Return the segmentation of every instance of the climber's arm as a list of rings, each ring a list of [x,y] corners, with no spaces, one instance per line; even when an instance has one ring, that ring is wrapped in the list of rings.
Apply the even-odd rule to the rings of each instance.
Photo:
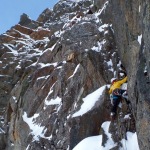
[[[110,86],[109,93],[110,94],[112,94],[112,88]]]
[[[116,81],[121,85],[127,81],[127,75],[126,77],[119,81]]]

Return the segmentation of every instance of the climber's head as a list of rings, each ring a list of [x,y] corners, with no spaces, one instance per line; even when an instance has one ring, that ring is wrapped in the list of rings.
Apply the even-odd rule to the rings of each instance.
[[[117,82],[117,78],[112,78],[111,80],[111,84],[113,84],[116,80]]]

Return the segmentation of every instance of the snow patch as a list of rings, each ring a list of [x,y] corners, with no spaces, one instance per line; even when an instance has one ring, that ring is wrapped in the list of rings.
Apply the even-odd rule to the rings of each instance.
[[[89,150],[90,147],[90,150],[108,150],[118,145],[116,144],[115,144],[111,137],[111,134],[108,132],[110,124],[110,121],[107,121],[103,123],[102,126],[103,129],[108,138],[107,143],[106,143],[104,148],[102,145],[102,135],[88,137],[84,139],[76,145],[73,149],[74,150]],[[139,147],[137,139],[137,135],[135,131],[135,133],[127,132],[127,139],[129,140],[122,139],[121,142],[123,146],[118,150],[140,150]]]
[[[9,53],[13,53],[15,55],[13,56],[18,56],[18,52],[15,50],[14,49],[14,45],[10,44],[2,44],[7,47],[11,52],[7,52]]]
[[[56,82],[50,87],[50,90],[48,94],[45,99],[45,101],[47,101],[49,96],[51,95],[52,92],[53,94],[53,90],[52,90]],[[42,89],[44,88],[43,86]]]
[[[139,12],[141,12],[141,5],[139,5]]]
[[[37,81],[42,79],[46,79],[51,75],[47,75],[47,76],[38,77],[37,80]]]
[[[105,29],[106,28],[110,25],[108,24],[104,24],[102,25],[97,29],[101,32],[103,32]],[[108,31],[107,30],[107,32],[108,32]]]
[[[78,64],[75,69],[73,73],[68,79],[72,78],[75,74],[80,66],[80,64]]]
[[[1,127],[0,129],[0,133],[6,133]],[[1,122],[2,124],[2,121]]]
[[[138,36],[138,41],[141,46],[142,37],[142,34]]]
[[[107,131],[109,131],[109,127],[111,122],[109,121],[107,121],[103,123],[101,127],[102,127],[104,131],[108,138],[107,142],[106,143],[104,148],[103,146],[103,150],[108,150],[116,146],[118,144],[115,144],[111,136],[113,136]]]
[[[147,73],[147,66],[145,66],[144,71],[144,73]]]
[[[17,70],[21,69],[21,66],[19,65],[17,65],[15,69]]]
[[[105,11],[106,8],[109,3],[109,1],[106,1],[103,6],[99,13],[100,14],[104,11]]]
[[[94,46],[90,49],[97,52],[100,52],[102,49],[102,47],[106,42],[105,38],[103,41],[99,42],[98,40],[97,45],[98,46]]]
[[[25,123],[26,122],[27,123],[29,127],[32,131],[31,134],[33,135],[33,139],[36,141],[40,141],[39,140],[40,137],[45,138],[44,133],[45,135],[45,131],[44,128],[46,127],[42,126],[38,125],[40,124],[36,124],[34,120],[40,115],[38,114],[34,114],[34,116],[29,118],[28,116],[27,118],[27,114],[25,111],[22,117]]]
[[[114,30],[112,24],[110,26],[113,33],[114,33]]]
[[[107,63],[108,66],[113,66],[112,60],[110,59]]]
[[[60,31],[57,31],[54,33],[55,37],[60,37],[61,33],[60,35]]]
[[[51,50],[52,52],[55,47],[57,43],[56,43],[50,48],[49,47],[50,52]]]
[[[84,114],[91,110],[95,104],[99,99],[99,98],[103,93],[104,89],[105,91],[106,85],[105,85],[103,86],[92,93],[88,95],[84,98],[83,97],[83,102],[84,102],[81,106],[80,110],[73,114],[72,117],[82,116]]]
[[[55,68],[57,66],[58,62],[54,63],[49,63],[45,64],[43,63],[39,63],[37,64],[41,66],[41,68],[53,65]]]
[[[124,116],[124,119],[131,119],[130,116],[130,114],[128,114]]]
[[[45,105],[60,105],[62,100],[62,99],[57,96],[57,98],[55,99],[51,99],[50,101],[46,100],[45,103]]]
[[[114,72],[112,59],[111,59],[107,62],[106,62],[108,67],[110,68],[107,70],[111,70],[109,71]]]
[[[15,102],[16,104],[17,102],[17,98],[14,96],[12,96],[12,97]]]
[[[91,49],[94,51],[99,52],[99,48],[95,46],[94,45]]]
[[[83,139],[79,144],[78,142],[78,146],[77,144],[73,149],[74,150],[90,150],[88,149],[93,150],[102,150],[101,147],[102,149],[101,145],[102,141],[102,135],[97,135],[99,136],[94,136]]]
[[[123,139],[122,140],[121,142],[123,146],[123,147],[119,149],[121,150],[125,150],[123,149],[130,150],[140,150],[139,147],[137,137],[136,131],[135,133],[129,132],[127,132],[127,140]]]
[[[70,146],[68,144],[67,150],[69,150]]]
[[[55,82],[50,89],[50,90],[46,98],[45,97],[44,108],[43,107],[44,111],[46,108],[46,106],[53,105],[58,105],[56,106],[57,108],[57,113],[59,111],[62,105],[62,99],[59,97],[58,96],[54,99],[49,99],[49,97],[51,94],[52,92],[53,94],[53,90],[52,90],[56,82]]]

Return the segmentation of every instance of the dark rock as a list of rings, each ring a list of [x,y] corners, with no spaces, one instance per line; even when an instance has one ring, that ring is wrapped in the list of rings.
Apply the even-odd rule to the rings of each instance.
[[[49,20],[52,15],[52,10],[51,10],[47,8],[47,9],[44,10],[40,15],[37,20],[39,22],[45,23],[45,22]]]
[[[20,24],[22,26],[29,27],[27,28],[35,29],[40,25],[42,25],[40,23],[30,19],[28,15],[24,13],[23,13],[20,18],[20,20],[18,24]]]
[[[32,21],[27,14],[23,13],[20,18],[20,20],[19,24],[24,26],[27,25],[32,22]]]

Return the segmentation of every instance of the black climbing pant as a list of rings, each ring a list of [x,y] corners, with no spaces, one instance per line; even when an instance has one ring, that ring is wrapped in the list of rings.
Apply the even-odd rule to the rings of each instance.
[[[113,104],[111,110],[111,112],[115,114],[116,115],[118,104],[119,106],[120,100],[122,98],[118,97],[117,99],[113,99]]]
[[[127,90],[117,89],[115,89],[112,94],[113,96],[113,104],[111,110],[111,112],[115,114],[116,116],[117,108],[122,98],[122,94]]]

